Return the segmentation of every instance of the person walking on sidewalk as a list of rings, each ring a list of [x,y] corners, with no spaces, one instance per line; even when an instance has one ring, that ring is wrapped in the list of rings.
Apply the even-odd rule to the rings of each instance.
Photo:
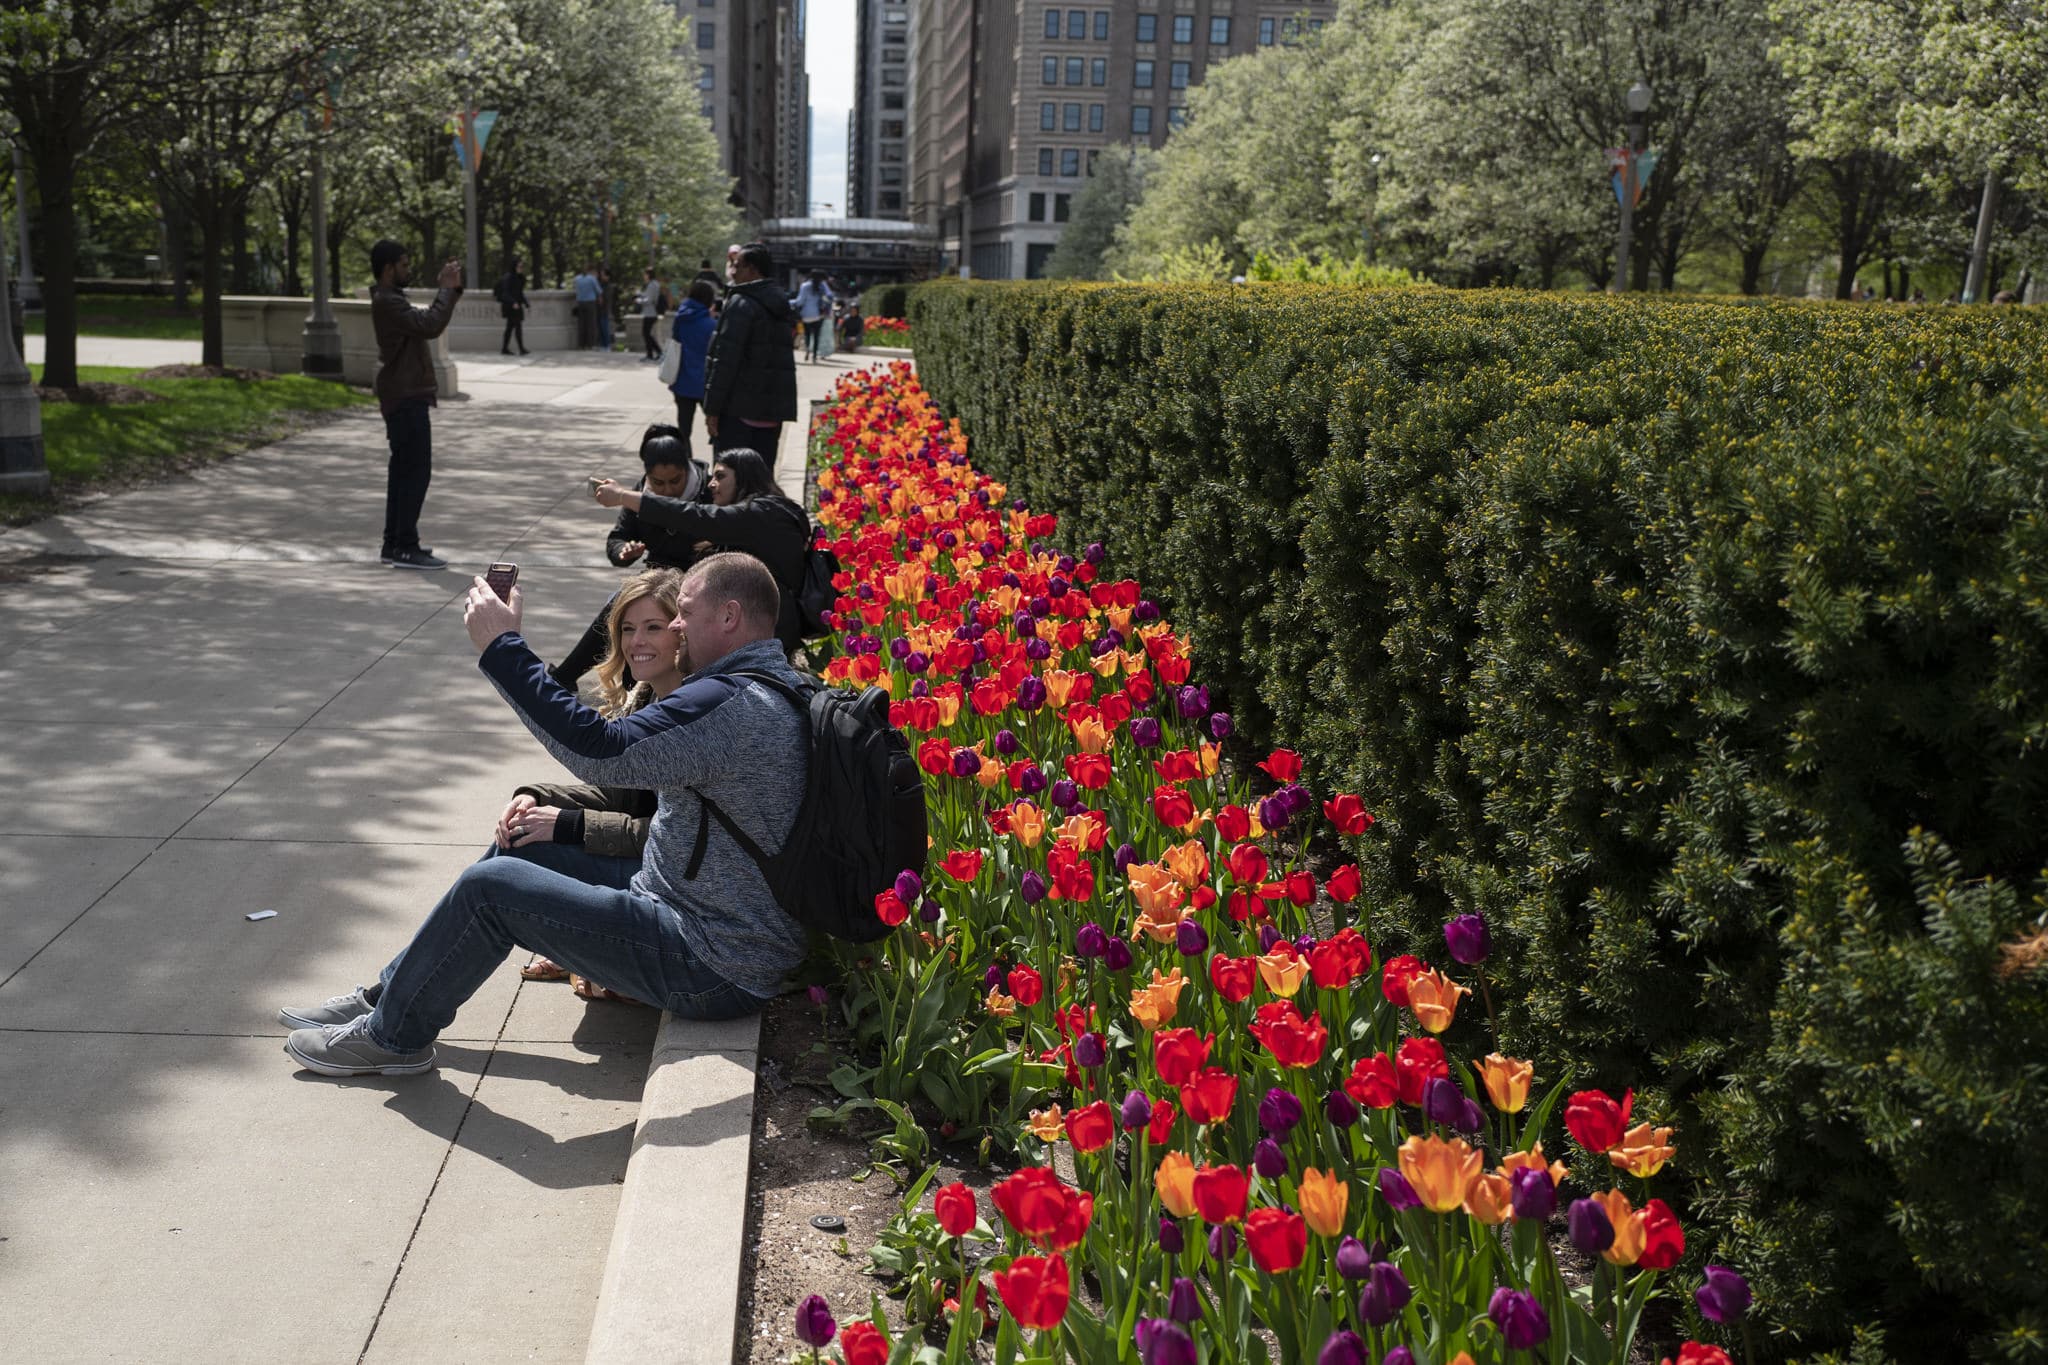
[[[600,288],[594,267],[587,267],[572,279],[574,310],[577,323],[577,344],[580,349],[588,350],[597,347]]]
[[[695,416],[704,396],[708,348],[718,322],[712,310],[717,301],[717,291],[710,282],[700,279],[692,282],[686,295],[678,307],[672,325],[672,335],[680,350],[675,378],[670,385],[677,407],[677,425],[686,444],[692,439]]]
[[[800,287],[793,303],[803,324],[807,360],[815,364],[820,358],[821,335],[837,301],[822,271],[813,271]]]
[[[521,261],[517,256],[510,258],[506,271],[495,285],[493,293],[500,306],[505,328],[501,344],[501,354],[511,355],[513,342],[517,341],[519,355],[523,356],[528,354],[523,337],[523,319],[530,306],[524,293],[525,277],[520,269]]]
[[[390,449],[385,516],[380,561],[397,569],[440,569],[446,564],[420,543],[418,521],[431,478],[431,409],[436,405],[437,388],[430,342],[445,332],[462,292],[462,262],[449,259],[439,271],[436,300],[425,310],[411,307],[403,291],[411,278],[411,260],[403,245],[385,238],[372,245],[371,266],[376,283],[372,291],[372,323],[380,361],[373,385],[384,417]]]
[[[655,325],[664,310],[665,285],[656,275],[652,266],[645,268],[643,286],[638,296],[637,307],[641,325],[644,360],[657,363],[660,359],[660,348],[655,339]]]
[[[773,260],[764,244],[751,243],[742,248],[733,266],[733,286],[728,292],[709,348],[703,409],[714,452],[743,447],[759,451],[772,473],[776,462],[782,423],[796,419],[796,372],[791,332],[795,316],[787,295],[768,276]]]
[[[520,857],[484,857],[464,871],[376,982],[317,1005],[283,1008],[278,1019],[293,1030],[283,1048],[300,1067],[330,1076],[422,1074],[435,1066],[434,1040],[516,947],[543,954],[566,968],[685,1018],[720,1019],[756,1012],[779,992],[806,953],[807,931],[781,908],[752,854],[705,807],[712,802],[753,842],[773,854],[791,838],[808,782],[808,722],[782,692],[744,674],[761,673],[800,693],[807,687],[772,636],[779,599],[771,573],[751,556],[732,552],[701,561],[684,575],[674,622],[684,680],[671,694],[625,718],[606,720],[554,683],[520,634],[523,592],[504,602],[478,577],[467,597],[464,623],[483,672],[546,749],[583,783],[653,789],[658,799],[638,871],[626,859],[597,859],[570,844],[537,844]]]

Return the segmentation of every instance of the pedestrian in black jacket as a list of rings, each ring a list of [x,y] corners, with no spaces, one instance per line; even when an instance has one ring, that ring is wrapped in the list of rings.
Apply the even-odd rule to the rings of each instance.
[[[525,278],[520,269],[522,260],[514,256],[508,263],[507,269],[494,286],[493,295],[500,305],[501,315],[505,320],[504,334],[501,343],[501,354],[512,354],[511,348],[516,338],[519,356],[528,354],[523,337],[523,319],[530,306],[524,292]]]
[[[696,538],[699,552],[740,551],[751,555],[767,566],[781,595],[775,636],[791,654],[803,640],[796,594],[802,584],[810,534],[809,520],[801,507],[780,493],[766,463],[756,450],[730,449],[716,455],[710,479],[711,502],[691,502],[627,488],[609,480],[599,485],[593,495],[601,505],[635,510],[642,526],[664,528]]]
[[[711,338],[702,408],[715,453],[738,447],[760,452],[771,475],[777,458],[782,423],[796,420],[796,374],[793,345],[794,313],[786,293],[766,277],[773,263],[766,247],[756,243],[743,247],[734,265],[732,286],[726,294],[717,329]]]

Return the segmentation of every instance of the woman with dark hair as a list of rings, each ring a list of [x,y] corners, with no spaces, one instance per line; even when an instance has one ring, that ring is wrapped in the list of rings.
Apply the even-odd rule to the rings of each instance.
[[[675,427],[655,424],[645,429],[640,450],[644,472],[637,486],[666,499],[689,503],[707,496],[710,479],[702,464],[689,458],[687,438]],[[622,509],[606,541],[608,561],[620,568],[636,565],[649,569],[686,569],[700,557],[695,537],[646,523],[631,509]],[[557,682],[574,690],[582,676],[607,653],[606,623],[617,597],[606,603],[570,652],[551,671]]]
[[[801,507],[780,492],[765,460],[753,449],[735,448],[717,453],[709,481],[710,503],[685,501],[648,490],[629,489],[608,479],[594,490],[593,497],[603,506],[624,508],[636,514],[640,526],[657,527],[693,539],[699,552],[730,550],[749,553],[766,565],[781,591],[776,634],[786,651],[793,653],[802,640],[796,594],[803,581],[806,552],[810,543],[810,524]]]

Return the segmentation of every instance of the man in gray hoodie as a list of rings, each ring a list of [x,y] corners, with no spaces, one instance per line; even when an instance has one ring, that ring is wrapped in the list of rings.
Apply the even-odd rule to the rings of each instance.
[[[696,563],[683,579],[675,621],[686,678],[672,694],[630,716],[608,721],[557,684],[518,633],[523,600],[517,588],[506,603],[477,578],[466,602],[465,623],[483,671],[542,745],[583,782],[655,790],[658,800],[641,865],[629,878],[618,860],[596,859],[577,846],[548,843],[521,847],[515,856],[487,856],[464,871],[376,983],[313,1006],[280,1010],[280,1021],[294,1029],[284,1049],[300,1066],[330,1076],[418,1074],[434,1067],[433,1040],[515,947],[542,953],[573,971],[686,1017],[716,1019],[751,1013],[775,995],[805,952],[805,931],[778,906],[756,862],[703,807],[708,796],[767,853],[779,853],[793,826],[807,781],[806,720],[784,695],[741,674],[766,672],[797,688],[808,685],[788,664],[774,633],[780,596],[772,575],[752,556],[723,552]]]

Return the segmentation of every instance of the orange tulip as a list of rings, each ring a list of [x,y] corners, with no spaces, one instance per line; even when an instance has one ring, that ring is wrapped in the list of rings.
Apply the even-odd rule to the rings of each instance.
[[[1482,1223],[1490,1226],[1500,1224],[1512,1216],[1511,1187],[1508,1178],[1497,1173],[1482,1173],[1476,1177],[1466,1195],[1463,1206],[1466,1211]]]
[[[1180,969],[1176,968],[1169,974],[1163,975],[1154,968],[1151,985],[1133,990],[1130,999],[1130,1013],[1149,1032],[1172,1020],[1177,1012],[1178,995],[1187,983]]]
[[[1300,1210],[1309,1227],[1320,1236],[1336,1238],[1342,1231],[1348,1204],[1349,1183],[1341,1176],[1314,1168],[1307,1168],[1302,1173],[1298,1190]]]
[[[1187,1217],[1195,1211],[1193,1188],[1195,1169],[1191,1159],[1180,1151],[1170,1151],[1162,1159],[1155,1173],[1155,1187],[1162,1205],[1177,1217]]]
[[[1641,1178],[1648,1178],[1656,1174],[1675,1154],[1675,1146],[1669,1142],[1673,1129],[1669,1127],[1654,1128],[1646,1122],[1627,1130],[1620,1143],[1608,1153],[1611,1164]]]
[[[1171,927],[1181,919],[1179,911],[1184,899],[1184,889],[1166,868],[1157,864],[1132,863],[1126,873],[1135,899],[1143,913],[1156,920],[1164,919],[1169,927],[1166,936],[1155,935],[1155,941],[1165,942],[1171,935]]]
[[[1461,1207],[1470,1188],[1483,1167],[1483,1153],[1471,1147],[1461,1139],[1446,1140],[1439,1137],[1417,1135],[1404,1142],[1397,1153],[1399,1169],[1431,1212],[1448,1213]]]
[[[1089,754],[1104,754],[1110,749],[1113,737],[1097,716],[1091,716],[1080,720],[1070,720],[1070,728],[1081,752]]]
[[[1028,1131],[1043,1142],[1050,1143],[1058,1140],[1064,1135],[1064,1115],[1060,1106],[1055,1104],[1048,1109],[1032,1111],[1026,1126]]]
[[[985,1008],[990,1015],[1000,1018],[1006,1018],[1014,1015],[1016,1007],[1015,998],[1002,994],[1000,987],[991,987],[985,1001]]]
[[[1261,979],[1272,993],[1283,998],[1291,998],[1297,993],[1308,970],[1308,961],[1292,951],[1289,944],[1289,950],[1259,957],[1258,968]]]
[[[1162,857],[1163,866],[1185,887],[1191,889],[1209,878],[1211,867],[1209,857],[1200,840],[1190,840],[1166,850]]]
[[[1563,1162],[1547,1161],[1540,1140],[1529,1151],[1511,1153],[1503,1158],[1499,1168],[1502,1174],[1509,1175],[1514,1170],[1523,1167],[1546,1171],[1551,1177],[1554,1185],[1560,1185],[1568,1174],[1568,1168]]]
[[[1614,1229],[1614,1242],[1602,1255],[1609,1263],[1621,1267],[1633,1266],[1642,1255],[1645,1244],[1645,1228],[1641,1213],[1633,1209],[1626,1195],[1619,1190],[1610,1190],[1590,1196],[1602,1207]]]
[[[1533,1065],[1527,1061],[1511,1059],[1493,1052],[1480,1063],[1475,1063],[1485,1089],[1494,1106],[1503,1113],[1516,1113],[1525,1109],[1533,1076]]]
[[[1041,841],[1047,828],[1045,813],[1030,801],[1020,801],[1010,811],[1010,832],[1026,848],[1036,848]]]
[[[1409,1002],[1421,1027],[1431,1034],[1443,1033],[1453,1020],[1459,999],[1468,994],[1468,989],[1451,981],[1440,972],[1429,970],[1417,975],[1410,980],[1408,987]]]

